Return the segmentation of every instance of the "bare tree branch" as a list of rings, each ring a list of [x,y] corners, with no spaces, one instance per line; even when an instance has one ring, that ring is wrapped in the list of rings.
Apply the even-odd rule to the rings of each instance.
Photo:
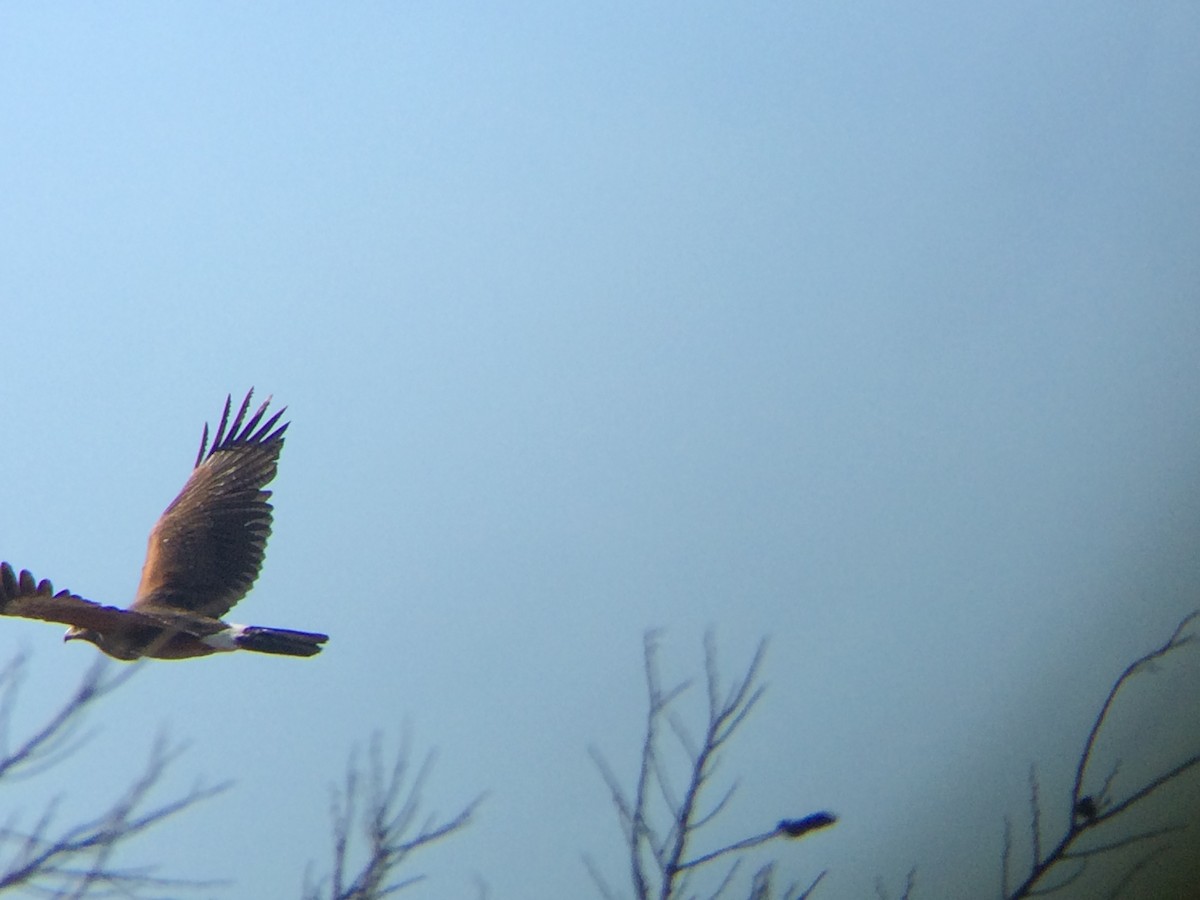
[[[916,883],[916,868],[912,867],[907,874],[903,890],[898,900],[910,900]],[[877,878],[875,885],[877,897],[881,900],[890,900],[890,896],[881,878]]]
[[[1012,823],[1010,818],[1006,815],[1004,819],[1003,842],[1001,860],[1001,897],[1005,900],[1009,897],[1009,879],[1012,862]]]
[[[1032,859],[1042,859],[1040,805],[1039,798],[1039,786],[1035,764],[1031,764],[1029,775],[1030,803],[1031,810],[1030,817],[1030,829],[1032,837]]]
[[[332,829],[332,861],[330,874],[316,881],[306,878],[304,900],[378,900],[392,895],[420,880],[423,876],[398,877],[397,871],[415,851],[437,842],[466,827],[484,797],[478,796],[452,817],[440,821],[436,813],[420,819],[423,789],[433,765],[434,754],[430,753],[410,777],[410,756],[407,735],[403,739],[392,765],[384,765],[381,735],[375,734],[369,744],[366,764],[360,764],[355,753],[350,756],[343,788],[334,791],[331,807]],[[353,875],[353,857],[364,856]]]
[[[583,860],[588,872],[604,900],[618,900],[618,895],[607,882],[592,858],[584,853]]]
[[[1170,848],[1165,844],[1161,844],[1146,853],[1135,863],[1115,885],[1107,896],[1107,900],[1117,900],[1140,873],[1146,869],[1157,857],[1165,853]]]
[[[760,701],[765,689],[758,681],[766,650],[766,641],[761,641],[743,675],[726,689],[721,684],[715,639],[711,631],[705,635],[705,678],[707,717],[701,741],[695,741],[671,704],[690,686],[687,681],[664,690],[657,660],[658,632],[650,631],[644,637],[643,656],[648,705],[636,783],[631,797],[599,751],[593,747],[589,751],[612,798],[629,856],[631,884],[635,900],[677,900],[690,895],[690,878],[703,867],[723,857],[733,856],[732,864],[718,879],[709,898],[721,898],[730,888],[741,866],[741,852],[779,837],[795,839],[836,822],[836,816],[824,812],[793,820],[784,820],[770,830],[690,858],[688,852],[697,832],[723,814],[738,785],[735,778],[714,802],[700,802],[717,768],[718,755]],[[664,723],[687,762],[687,783],[681,795],[669,784],[666,751],[661,742]],[[749,897],[765,900],[771,897],[771,869],[763,868],[753,877]],[[584,860],[602,897],[613,900],[618,896],[600,875],[591,859]],[[782,896],[789,900],[808,896],[820,880],[821,875],[801,894],[794,884]]]
[[[47,801],[32,822],[22,826],[19,812],[11,813],[0,830],[0,889],[65,898],[116,896],[141,899],[165,890],[175,897],[181,890],[209,888],[222,882],[166,878],[156,875],[154,867],[118,867],[111,863],[128,841],[201,801],[226,790],[228,783],[207,787],[199,784],[175,799],[156,807],[146,807],[153,792],[183,750],[160,737],[153,745],[142,772],[103,812],[71,826],[55,827],[60,805],[58,797]],[[138,670],[134,667],[114,676],[103,659],[89,669],[67,701],[23,739],[12,741],[12,722],[27,661],[23,655],[12,659],[0,672],[0,783],[36,778],[60,764],[84,745],[90,736],[79,734],[89,708],[123,684]]]
[[[1083,786],[1093,763],[1097,741],[1122,690],[1136,674],[1153,670],[1155,664],[1176,651],[1197,641],[1197,634],[1187,631],[1200,617],[1199,609],[1184,617],[1164,643],[1130,663],[1113,683],[1090,729],[1076,767],[1067,813],[1067,827],[1055,845],[1044,855],[1041,843],[1041,808],[1035,770],[1031,769],[1031,828],[1033,853],[1027,877],[1009,894],[1007,884],[1012,852],[1011,829],[1007,821],[1002,859],[1002,889],[1007,900],[1051,894],[1081,878],[1088,859],[1161,837],[1178,829],[1173,826],[1166,826],[1083,847],[1076,846],[1080,838],[1115,820],[1131,808],[1200,764],[1200,752],[1194,753],[1170,769],[1152,778],[1120,800],[1111,795],[1120,765],[1118,760],[1096,794],[1085,794]],[[1060,864],[1071,861],[1078,863],[1067,876],[1049,885],[1045,881]],[[1125,885],[1157,851],[1153,851],[1128,873],[1122,881]]]

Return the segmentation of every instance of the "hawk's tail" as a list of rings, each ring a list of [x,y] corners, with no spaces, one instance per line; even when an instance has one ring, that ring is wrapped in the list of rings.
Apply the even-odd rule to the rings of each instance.
[[[238,648],[251,651],[271,654],[306,657],[313,656],[321,651],[321,644],[328,640],[328,635],[286,629],[256,626],[246,626],[234,637],[234,642]]]

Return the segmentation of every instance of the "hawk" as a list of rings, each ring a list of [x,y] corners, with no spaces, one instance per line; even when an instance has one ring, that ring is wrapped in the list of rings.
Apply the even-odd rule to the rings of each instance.
[[[48,580],[37,581],[26,569],[17,574],[7,562],[0,563],[0,614],[68,624],[64,640],[86,640],[114,659],[129,661],[141,658],[182,659],[236,650],[305,657],[317,654],[328,635],[276,628],[230,624],[220,619],[250,590],[261,568],[272,523],[271,492],[263,489],[275,476],[288,422],[278,425],[284,408],[263,421],[270,398],[247,419],[253,388],[230,423],[231,399],[229,395],[210,449],[207,422],[193,470],[182,490],[151,529],[146,558],[135,598],[127,610],[98,604],[63,589],[56,593]]]

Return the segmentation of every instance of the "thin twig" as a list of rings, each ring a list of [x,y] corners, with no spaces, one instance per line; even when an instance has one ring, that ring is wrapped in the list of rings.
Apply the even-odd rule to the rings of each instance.
[[[1155,663],[1180,648],[1197,642],[1197,635],[1187,631],[1200,615],[1199,609],[1184,617],[1164,643],[1130,663],[1113,682],[1088,733],[1075,770],[1066,829],[1053,848],[1043,857],[1041,853],[1041,813],[1035,770],[1031,769],[1031,826],[1034,853],[1027,878],[1009,895],[1007,884],[1011,852],[1011,827],[1006,819],[1002,860],[1002,889],[1007,900],[1048,894],[1060,890],[1080,878],[1088,859],[1163,836],[1177,829],[1170,826],[1143,832],[1083,849],[1075,848],[1078,838],[1116,819],[1135,805],[1200,764],[1200,752],[1195,753],[1170,769],[1153,778],[1117,802],[1110,794],[1121,764],[1118,760],[1106,778],[1098,795],[1084,795],[1083,788],[1085,777],[1093,761],[1097,740],[1121,691],[1135,675],[1152,669]],[[1049,887],[1041,883],[1059,864],[1066,861],[1079,863],[1069,875]]]
[[[594,746],[589,751],[612,798],[629,856],[631,881],[635,900],[676,900],[691,895],[691,879],[702,867],[718,859],[733,856],[732,864],[716,879],[710,898],[723,896],[741,869],[741,852],[774,838],[797,838],[813,830],[833,824],[837,818],[827,812],[781,822],[772,830],[730,843],[715,850],[688,859],[687,851],[696,833],[725,813],[739,783],[734,779],[714,802],[701,800],[718,768],[718,755],[763,697],[764,689],[758,682],[767,644],[762,640],[741,677],[725,689],[720,678],[715,637],[710,630],[704,637],[707,715],[702,737],[697,742],[671,704],[690,686],[686,681],[664,690],[657,662],[658,631],[650,631],[643,639],[643,662],[648,703],[637,777],[631,795],[622,787],[613,769]],[[664,723],[674,736],[687,761],[686,784],[681,795],[674,790],[660,739]],[[586,857],[585,862],[603,898],[614,900],[613,892]],[[768,874],[761,868],[750,888],[761,895]],[[796,892],[790,889],[784,900],[795,900]]]
[[[427,816],[418,827],[424,785],[432,770],[435,754],[429,753],[410,777],[410,756],[407,733],[402,737],[400,747],[390,767],[384,763],[381,737],[376,733],[368,746],[366,764],[359,764],[357,752],[351,754],[342,788],[334,792],[331,803],[332,835],[332,861],[329,875],[320,880],[306,879],[305,900],[381,900],[424,878],[419,875],[398,876],[399,867],[416,851],[466,828],[485,795],[476,797],[451,818],[440,821],[436,815]],[[366,858],[353,873],[351,858],[357,843],[362,843]]]

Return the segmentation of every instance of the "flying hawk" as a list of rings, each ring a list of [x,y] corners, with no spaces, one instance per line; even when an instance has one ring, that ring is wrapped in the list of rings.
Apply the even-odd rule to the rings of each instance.
[[[220,619],[249,591],[260,571],[272,522],[271,493],[263,488],[274,478],[288,423],[276,426],[284,408],[262,423],[270,398],[247,420],[251,389],[230,425],[231,397],[227,401],[210,450],[206,423],[193,473],[151,530],[146,559],[135,598],[127,610],[101,605],[64,590],[55,593],[49,580],[36,581],[27,570],[17,575],[7,562],[0,563],[0,614],[69,624],[64,640],[85,639],[113,658],[129,661],[143,657],[180,659],[236,650],[309,657],[319,652],[328,635],[284,629],[226,623]]]

